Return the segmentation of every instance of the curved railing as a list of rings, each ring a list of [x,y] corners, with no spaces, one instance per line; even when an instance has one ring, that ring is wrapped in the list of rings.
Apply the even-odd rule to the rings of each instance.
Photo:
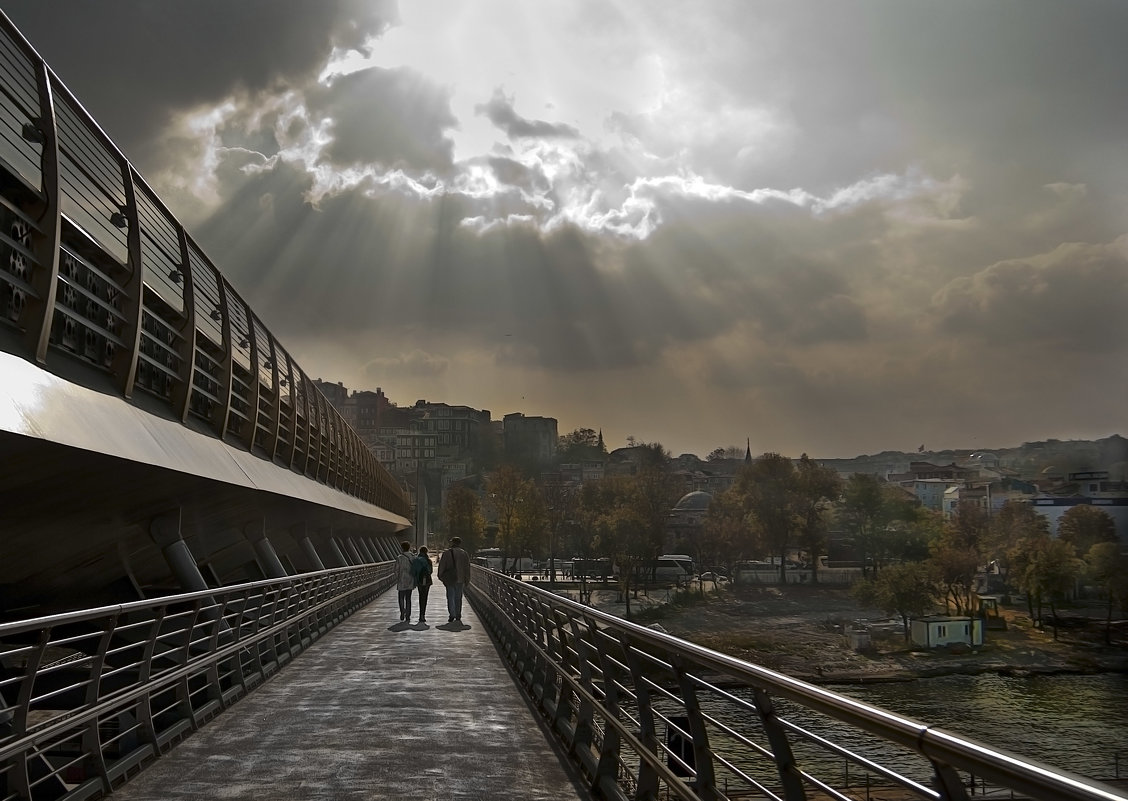
[[[596,790],[609,799],[831,799],[852,801],[862,780],[882,797],[968,801],[968,786],[1048,801],[1123,801],[1128,797],[1103,784],[1072,775],[647,628],[639,626],[486,569],[474,567],[470,596],[521,680]],[[854,775],[855,791],[844,788],[843,767]]]
[[[410,506],[401,488],[223,276],[113,143],[10,22],[0,12],[0,347],[95,389],[111,391],[152,412],[168,416],[358,498],[406,517]]]
[[[81,799],[106,794],[255,687],[322,635],[395,582],[392,562],[319,572],[0,625],[0,799]]]

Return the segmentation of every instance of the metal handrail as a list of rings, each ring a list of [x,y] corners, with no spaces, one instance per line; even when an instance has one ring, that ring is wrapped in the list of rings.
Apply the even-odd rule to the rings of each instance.
[[[473,566],[470,596],[520,679],[597,791],[609,798],[719,799],[757,797],[800,801],[813,796],[850,801],[836,771],[845,759],[877,782],[897,788],[898,797],[968,801],[967,783],[973,781],[1044,801],[1126,801],[1127,797],[1110,786],[1018,756],[762,667],[626,621],[491,570]]]
[[[77,379],[76,365],[87,371],[79,382],[104,392],[107,378],[121,397],[403,517],[411,506],[401,487],[295,362],[281,360],[282,347],[101,128],[3,13],[0,14],[0,348]],[[311,429],[301,438],[286,430],[280,410],[296,401]],[[169,333],[164,342],[154,337],[154,329]]]
[[[81,611],[0,624],[0,799],[78,799],[107,793],[247,693],[342,620],[395,583],[392,562],[323,571]]]

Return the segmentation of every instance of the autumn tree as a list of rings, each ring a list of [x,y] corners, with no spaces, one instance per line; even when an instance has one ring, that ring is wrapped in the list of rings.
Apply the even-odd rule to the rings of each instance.
[[[810,556],[812,582],[817,583],[819,559],[826,549],[831,503],[837,499],[841,491],[842,483],[836,471],[811,460],[804,453],[799,460],[796,473],[795,509],[797,528],[797,545]]]
[[[519,554],[517,550],[520,546],[520,516],[525,495],[537,492],[532,482],[524,477],[521,472],[511,465],[506,464],[498,468],[487,480],[485,489],[488,507],[493,511],[497,524],[497,540],[495,544],[501,551],[503,572],[508,555],[513,552],[515,560]]]
[[[601,459],[606,453],[606,448],[599,433],[590,428],[579,428],[558,438],[557,451],[557,460],[561,463],[578,462]]]
[[[932,610],[935,600],[932,588],[934,584],[932,566],[922,562],[906,562],[889,566],[880,572],[855,584],[851,591],[854,598],[863,605],[880,607],[886,614],[896,614],[901,618],[905,640],[911,639],[910,622],[912,618],[924,615]]]
[[[1105,645],[1111,645],[1111,625],[1114,607],[1118,604],[1122,610],[1128,611],[1128,556],[1121,554],[1118,543],[1108,542],[1098,542],[1091,547],[1086,555],[1085,560],[1090,577],[1106,593],[1107,603],[1105,634]]]
[[[1023,551],[1030,551],[1030,544],[1049,538],[1048,519],[1036,511],[1027,503],[1012,501],[1007,501],[992,519],[989,534],[986,541],[985,558],[996,563],[1005,586],[1010,589],[1013,581],[1012,572],[1016,562],[1023,562]]]
[[[745,454],[745,450],[736,445],[732,445],[725,447],[719,447],[714,449],[707,455],[706,460],[711,462],[715,461],[737,459],[742,458]]]
[[[901,558],[906,533],[919,518],[918,505],[898,487],[891,486],[873,474],[855,473],[846,481],[838,511],[840,520],[847,531],[851,533],[863,565],[863,574],[867,573],[871,559],[876,573],[888,560]]]
[[[640,510],[637,477],[615,475],[585,485],[580,497],[584,515],[590,515],[593,553],[606,557],[617,567],[619,588],[626,604],[626,616],[630,617],[630,595],[634,577],[641,563],[653,554],[646,520]]]
[[[512,540],[512,547],[514,554],[514,569],[516,569],[518,559],[523,556],[531,556],[543,552],[551,522],[550,513],[543,497],[532,481],[528,480],[517,500],[516,517]]]
[[[454,485],[448,491],[444,507],[444,516],[449,536],[461,538],[463,546],[468,552],[472,553],[479,548],[485,527],[485,520],[481,510],[481,505],[478,495],[467,487],[460,485]]]
[[[1039,608],[1039,625],[1043,625],[1040,610],[1042,601],[1048,601],[1053,622],[1053,639],[1058,640],[1058,630],[1056,610],[1057,603],[1063,600],[1072,588],[1082,568],[1082,563],[1075,555],[1073,546],[1060,539],[1052,539],[1033,554],[1032,558],[1026,568],[1026,578],[1029,588],[1035,593]]]
[[[739,558],[744,556],[741,549],[747,528],[746,515],[741,497],[734,488],[729,488],[713,495],[703,520],[697,546],[699,561],[703,558],[715,565],[723,561],[723,555],[735,555]]]
[[[1080,505],[1070,508],[1061,518],[1058,525],[1058,537],[1073,546],[1075,555],[1081,556],[1087,553],[1093,545],[1103,542],[1118,543],[1119,539],[1116,533],[1114,520],[1105,510],[1090,505]]]
[[[788,549],[794,544],[801,520],[798,513],[797,486],[797,472],[791,460],[777,453],[765,453],[751,464],[743,467],[738,473],[734,484],[743,499],[745,508],[749,515],[752,530],[760,537],[767,550],[779,558],[780,582],[786,583],[786,565]]]

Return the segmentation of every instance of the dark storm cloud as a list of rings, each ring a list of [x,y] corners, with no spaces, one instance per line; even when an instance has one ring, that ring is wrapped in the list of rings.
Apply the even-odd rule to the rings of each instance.
[[[450,109],[450,93],[413,70],[370,68],[335,78],[327,88],[311,91],[307,96],[308,110],[317,117],[324,116],[332,119],[331,133],[332,141],[325,151],[328,161],[338,166],[377,165],[385,168],[408,167],[421,171],[447,172],[452,165],[453,143],[444,133],[458,125]]]
[[[484,115],[496,126],[507,134],[510,139],[531,138],[553,138],[574,139],[579,137],[579,131],[574,127],[564,124],[555,124],[540,120],[529,120],[518,115],[514,109],[513,98],[505,95],[501,89],[497,89],[488,103],[475,106],[475,112]]]
[[[944,334],[968,337],[995,346],[1017,346],[1049,353],[1054,351],[1097,352],[1124,350],[1128,338],[1128,244],[1128,236],[1108,245],[1065,244],[1040,257],[999,262],[972,276],[957,279],[937,293],[934,310]]]
[[[360,48],[367,37],[382,34],[398,17],[392,0],[244,0],[195,0],[189,3],[116,0],[112,3],[72,2],[68,0],[2,0],[0,6],[129,157],[145,169],[159,164],[161,142],[154,137],[175,110],[218,102],[236,92],[253,93],[283,84],[306,84],[319,74],[334,47]]]

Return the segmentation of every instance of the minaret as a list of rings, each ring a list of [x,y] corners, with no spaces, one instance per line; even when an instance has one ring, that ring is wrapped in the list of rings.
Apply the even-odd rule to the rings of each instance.
[[[750,449],[750,437],[747,440],[746,454],[744,460],[745,464],[749,464],[753,461]]]
[[[601,427],[598,436],[598,449],[601,454],[605,453],[605,447]]]

